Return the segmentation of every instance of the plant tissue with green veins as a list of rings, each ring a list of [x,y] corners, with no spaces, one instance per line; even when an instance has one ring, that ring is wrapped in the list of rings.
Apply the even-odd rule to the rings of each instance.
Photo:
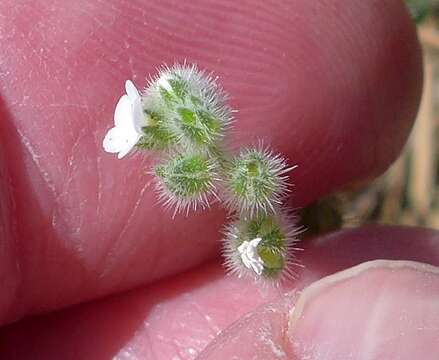
[[[114,115],[114,127],[107,132],[103,142],[104,151],[115,153],[120,160],[134,149],[142,151],[153,151],[161,155],[160,162],[150,169],[156,180],[159,200],[166,207],[173,208],[173,215],[208,208],[213,202],[219,202],[228,210],[231,221],[225,228],[223,243],[225,265],[229,272],[245,277],[277,283],[282,280],[294,276],[293,268],[296,264],[294,253],[298,230],[295,219],[282,204],[290,189],[287,173],[295,167],[288,166],[286,159],[262,144],[242,149],[236,154],[230,154],[224,140],[233,123],[232,110],[227,104],[227,96],[213,77],[200,70],[194,65],[177,64],[171,67],[162,67],[141,93],[130,80],[126,81],[124,94],[117,103]]]

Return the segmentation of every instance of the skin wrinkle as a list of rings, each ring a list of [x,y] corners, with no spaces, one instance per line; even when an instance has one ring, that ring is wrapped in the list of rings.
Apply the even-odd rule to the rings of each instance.
[[[219,327],[214,324],[212,324],[212,320],[206,317],[208,316],[205,311],[204,312],[198,304],[197,304],[196,300],[190,299],[188,299],[189,306],[196,311],[202,320],[207,324],[206,328],[210,331],[211,335],[211,339],[212,339],[217,335],[219,331]],[[188,295],[189,298],[192,295]]]
[[[24,148],[30,157],[32,162],[38,170],[41,177],[44,181],[46,185],[48,190],[50,190],[52,195],[56,200],[57,194],[56,188],[49,174],[43,167],[39,160],[41,156],[37,155],[37,154],[28,138],[17,128],[16,129],[20,140]]]
[[[98,152],[96,156],[95,169],[97,174],[96,191],[96,195],[97,209],[96,211],[99,229],[102,229],[102,222],[101,218],[102,216],[101,212],[102,192],[103,194],[102,187],[102,170],[100,165],[101,161],[101,157]],[[96,267],[97,277],[101,276],[102,272],[98,269],[104,269],[106,261],[107,254],[108,256],[109,251],[101,251],[101,255],[100,259],[96,263]],[[98,136],[97,123],[92,132],[92,138],[94,142],[96,148],[99,148],[101,142],[98,140]],[[90,119],[92,118],[89,112],[89,108],[87,106],[87,111]]]
[[[226,45],[230,52],[233,50],[239,50],[249,39],[247,34],[247,38],[240,36],[234,36],[226,39],[220,36],[221,30],[214,29],[212,35],[219,36],[215,40],[218,46],[224,46]],[[256,15],[252,20],[251,24],[246,23],[242,24],[236,22],[236,32],[241,34],[249,31],[249,26],[251,33],[257,34],[263,31],[259,29],[261,28]],[[251,59],[248,59],[249,63],[260,67],[274,64],[283,68],[284,64],[280,57],[271,57],[267,59],[264,55],[264,62],[260,61],[259,57],[255,57]],[[254,36],[251,38],[255,45],[260,47],[265,52],[269,50],[275,53],[278,53],[280,49],[278,43],[269,44]],[[205,33],[211,29],[210,22],[209,20],[211,15],[205,14],[205,18],[200,19],[196,26],[200,33]],[[281,29],[281,25],[279,25],[279,31],[275,34],[280,38],[286,38],[284,29]],[[199,51],[206,52],[202,45],[206,41],[202,38],[198,39]],[[184,38],[176,38],[180,41],[187,42],[188,40]],[[272,23],[269,25],[274,25],[277,23]]]
[[[169,329],[161,334],[161,332],[148,326],[148,331],[153,334],[158,341],[168,343],[173,340],[169,336],[169,332],[177,332],[183,336],[175,342],[183,352],[190,348],[196,349],[200,349],[205,346],[205,341],[201,342],[198,340],[194,343],[197,338],[192,335],[184,335],[188,328],[192,328],[191,324],[199,323],[203,324],[202,329],[204,335],[206,333],[205,328],[212,330],[209,322],[206,318],[206,313],[199,308],[206,301],[201,299],[201,303],[196,303],[192,296],[196,294],[187,294],[183,288],[182,300],[178,305],[178,309],[175,309],[173,304],[174,300],[172,295],[169,304],[162,302],[163,305],[154,306],[155,310],[156,311],[150,312],[148,323],[153,322],[157,327],[157,323],[167,318],[173,319],[173,330]],[[186,326],[185,319],[190,320],[190,323]],[[211,334],[208,339],[212,339],[216,334]],[[203,298],[203,294],[205,290],[201,290],[201,295]],[[178,318],[183,315],[183,319]],[[143,335],[143,332],[138,336]]]
[[[208,7],[210,6],[200,7],[194,6],[188,11],[197,11],[202,15],[201,19],[205,19],[207,24],[211,18],[224,16],[223,14],[234,17],[239,30],[237,33],[241,34],[247,32],[247,35],[249,30],[259,32],[262,27],[254,26],[258,24],[270,25],[271,26],[276,37],[280,36],[287,37],[285,30],[280,24],[279,19],[291,21],[292,20],[290,16],[286,15],[284,11],[275,11],[283,5],[279,2],[276,6],[264,5],[264,3],[252,3],[254,13],[252,18],[246,17],[248,10],[245,5],[228,0],[220,2],[217,7]],[[181,11],[183,14],[183,9],[176,8],[176,11]],[[260,45],[267,46],[266,42]],[[240,30],[246,30],[243,32]]]
[[[55,199],[57,202],[61,196],[69,195],[69,189],[74,178],[73,174],[74,174],[76,169],[80,167],[83,164],[78,164],[78,162],[74,162],[75,155],[75,151],[77,147],[81,145],[82,140],[87,137],[87,131],[82,129],[76,137],[71,148],[71,153],[67,160],[67,173],[65,178],[62,184],[62,190],[59,195]]]
[[[67,160],[67,172],[66,177],[62,183],[61,182],[62,189],[56,197],[55,199],[54,212],[57,213],[60,218],[64,220],[65,226],[69,227],[71,233],[78,234],[81,232],[82,222],[82,211],[81,211],[83,200],[78,204],[77,209],[79,209],[79,218],[76,222],[76,226],[72,226],[73,219],[69,216],[66,217],[65,215],[75,211],[75,204],[72,209],[67,210],[62,206],[64,202],[69,203],[69,201],[63,199],[71,198],[72,182],[76,181],[76,170],[81,167],[82,164],[74,161],[76,148],[80,145],[82,140],[87,137],[87,131],[81,130],[73,144],[70,155]],[[61,232],[66,229],[61,226],[59,231],[54,226],[54,230],[56,233]],[[80,246],[80,242],[78,242],[78,246]]]
[[[219,39],[215,39],[216,42],[220,42],[222,41],[222,37],[217,38]],[[203,47],[198,47],[199,50],[202,51],[204,50]],[[160,20],[161,18],[159,14],[156,18]],[[169,18],[169,14],[166,14],[166,17],[163,18]],[[182,41],[185,41],[185,39],[182,39]],[[256,62],[259,64],[260,64],[260,62]],[[178,33],[175,35],[178,36]],[[166,28],[169,26],[164,27]],[[250,61],[252,60],[250,59],[249,59]],[[161,28],[163,27],[158,27]],[[159,8],[158,10],[160,10]]]
[[[131,210],[127,215],[127,219],[124,224],[119,233],[115,241],[110,242],[102,257],[102,265],[100,266],[101,272],[99,276],[101,277],[105,277],[108,271],[112,271],[114,267],[113,263],[114,255],[119,244],[124,241],[124,236],[129,229],[136,213],[140,205],[144,199],[144,194],[146,190],[150,187],[152,180],[146,182],[140,191],[139,196]],[[148,264],[148,268],[153,269],[154,267],[160,252],[159,246],[156,246],[156,251],[154,255],[149,259]],[[130,266],[128,263],[125,267],[127,269],[123,272],[126,274],[130,272]],[[124,279],[128,276],[124,275],[121,275],[121,279]]]
[[[270,359],[278,359],[289,358],[290,352],[289,341],[287,337],[287,318],[288,310],[296,297],[296,293],[294,291],[276,298],[275,302],[270,304],[263,304],[251,312],[241,316],[239,320],[230,325],[211,342],[200,354],[199,359],[220,359],[219,355],[225,350],[228,356],[232,354],[227,349],[236,347],[238,352],[237,359],[245,358],[251,354],[255,356],[259,354],[258,358],[265,359],[261,354],[265,356],[271,355]],[[240,344],[245,342],[246,345],[242,350]],[[247,353],[248,349],[255,349],[253,352]],[[244,349],[244,353],[239,352]]]
[[[89,36],[85,37],[83,43],[81,43],[80,48],[85,47],[85,46],[89,40],[93,40],[95,34],[100,31],[98,30],[104,29],[106,30],[111,29],[115,22],[115,17],[113,17],[111,21],[107,24],[105,24],[102,22],[100,22],[96,16],[88,16],[89,14],[81,9],[78,10],[83,13],[84,16],[85,14],[85,20],[87,20],[87,18],[91,19],[98,25],[93,27],[92,28],[92,29],[88,35]],[[101,9],[97,10],[100,11]]]
[[[57,221],[56,219],[58,214],[60,214],[59,208],[55,205],[52,208],[52,226],[53,224],[55,229],[57,226]],[[42,245],[41,251],[42,253],[40,257],[41,259],[45,259],[47,257],[43,254],[46,254],[48,250],[50,250],[48,247],[49,243],[45,242]],[[78,242],[75,247],[77,255],[82,253],[82,245]],[[59,193],[54,200],[55,204],[60,202],[59,200],[61,196],[63,196],[66,191],[65,189],[64,193]],[[69,172],[67,183],[63,183],[68,187],[71,182],[72,179],[71,172]],[[72,158],[76,148],[76,144],[79,144],[79,139],[78,139],[73,147],[72,152]],[[84,271],[77,271],[77,275],[79,278]],[[83,285],[82,289],[86,288],[85,283],[86,285],[86,281],[85,279],[82,281]],[[53,299],[54,303],[59,303],[59,301],[54,298]],[[80,228],[75,230],[77,231],[75,232],[80,232]],[[41,170],[41,166],[37,166],[39,170]],[[29,148],[26,149],[28,150],[30,149]],[[30,151],[32,151],[32,149],[31,148]],[[33,155],[32,152],[31,155]],[[38,165],[40,164],[35,164]]]
[[[97,207],[96,211],[98,220],[100,225],[102,224],[101,217],[102,216],[101,211],[101,202],[103,190],[102,187],[102,177],[101,160],[101,156],[98,154],[96,157],[95,167],[97,175],[96,192],[96,197]],[[97,133],[96,129],[94,133],[93,131],[93,137],[96,148],[97,146],[98,148]],[[98,227],[101,228],[101,226]]]
[[[259,332],[259,340],[270,347],[274,355],[279,359],[286,359],[287,357],[287,352],[284,348],[282,343],[276,344],[271,337],[272,337],[270,324],[264,324],[264,322],[258,330]]]
[[[0,313],[0,321],[9,320],[10,316],[15,317],[19,309],[25,307],[23,296],[26,290],[25,265],[22,261],[26,260],[24,254],[24,250],[19,240],[21,233],[21,226],[19,227],[18,219],[20,219],[17,208],[17,203],[15,195],[20,190],[9,173],[12,169],[7,162],[4,167],[7,172],[8,186],[5,186],[4,189],[9,189],[10,200],[11,200],[9,208],[10,222],[9,221],[11,232],[9,238],[2,239],[7,243],[13,244],[12,248],[4,254],[10,259],[13,259],[12,262],[15,266],[14,270],[9,272],[2,269],[1,277],[6,277],[15,278],[16,284],[13,290],[4,287],[5,293],[1,294],[3,300],[10,298],[9,306]],[[3,114],[4,119],[1,133],[5,133],[9,130],[14,132],[6,139],[1,139],[7,150],[8,142],[14,140],[18,129],[11,130],[8,126],[9,113],[5,110]],[[27,153],[32,158],[32,162],[39,172],[43,182],[46,180],[41,173],[37,162],[34,155],[33,149],[26,146],[22,146]],[[22,145],[26,145],[21,138],[16,142],[20,141]],[[47,183],[45,182],[48,190],[51,190]],[[4,203],[4,198],[0,200]]]

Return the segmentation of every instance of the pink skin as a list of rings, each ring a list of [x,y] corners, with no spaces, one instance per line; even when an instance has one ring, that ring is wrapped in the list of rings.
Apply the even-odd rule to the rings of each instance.
[[[124,80],[131,78],[140,87],[145,84],[145,76],[162,63],[187,60],[220,76],[220,82],[232,96],[232,105],[240,110],[233,138],[233,145],[247,144],[262,138],[300,167],[291,174],[295,185],[292,205],[301,206],[340,187],[376,176],[393,161],[407,138],[419,100],[421,70],[419,48],[413,27],[400,1],[328,0],[252,1],[115,1],[67,1],[61,0],[25,2],[3,0],[0,4],[0,214],[0,322],[6,323],[29,314],[53,310],[147,284],[200,265],[218,254],[219,229],[225,220],[224,213],[217,209],[171,220],[171,214],[157,207],[151,179],[145,172],[153,157],[139,153],[121,161],[103,152],[101,144],[105,131],[111,127],[114,107],[123,90]],[[198,269],[193,272],[158,283],[151,289],[128,295],[128,310],[119,315],[118,305],[125,297],[90,305],[93,310],[103,308],[102,313],[73,310],[75,319],[98,319],[94,326],[103,326],[114,316],[120,316],[119,322],[106,330],[113,337],[114,328],[126,324],[128,333],[146,318],[143,303],[158,303],[172,296],[175,306],[185,301],[169,290],[173,281],[189,293],[204,284],[212,312],[218,312],[218,329],[222,329],[245,312],[275,296],[269,293],[250,301],[248,295],[234,279],[223,279],[221,268]],[[48,343],[58,332],[67,336],[61,342],[66,350],[87,351],[61,331],[63,324],[70,329],[69,312],[48,317],[54,327],[47,326]],[[121,338],[102,340],[103,355],[115,354],[132,339],[121,327]],[[189,338],[199,345],[191,345],[197,353],[207,344],[204,328],[189,325],[192,317],[182,310],[187,325],[200,333]],[[219,296],[221,287],[234,287],[237,298]],[[78,324],[81,334],[91,334],[96,328]],[[161,322],[154,326],[165,335],[173,333]],[[40,332],[40,326],[32,328],[32,323],[24,323],[23,329]],[[153,294],[165,294],[155,299]]]
[[[439,275],[428,272],[416,272],[401,268],[389,275],[388,266],[381,265],[375,274],[349,279],[335,292],[329,287],[316,296],[309,296],[301,319],[293,326],[288,324],[288,317],[302,289],[316,280],[339,271],[377,258],[414,261],[439,266],[439,231],[392,227],[370,227],[359,230],[342,231],[309,241],[303,260],[305,267],[299,274],[298,280],[281,290],[258,288],[249,282],[225,276],[217,263],[203,265],[191,271],[142,289],[18,323],[5,328],[0,334],[0,358],[25,359],[109,359],[115,357],[119,359],[194,359],[199,355],[201,359],[231,359],[233,355],[241,359],[252,359],[253,354],[258,359],[276,359],[274,349],[280,349],[291,358],[308,359],[345,359],[351,350],[346,347],[354,345],[355,360],[384,341],[383,354],[390,351],[404,359],[411,359],[398,350],[414,349],[409,354],[424,359],[435,359],[439,348]],[[366,344],[364,338],[368,329],[375,339]],[[278,298],[284,290],[291,290],[287,296]],[[304,349],[313,349],[311,353],[303,354]],[[319,351],[329,357],[317,357]],[[389,357],[372,357],[372,359],[389,359]],[[312,315],[304,316],[309,310]]]
[[[45,311],[141,285],[197,265],[218,253],[219,228],[224,222],[224,213],[217,210],[171,220],[170,213],[155,205],[156,200],[151,179],[144,171],[151,163],[151,156],[139,153],[121,161],[103,152],[101,144],[105,131],[111,127],[114,107],[123,90],[124,79],[132,78],[139,87],[145,84],[145,76],[163,62],[186,59],[219,75],[223,86],[232,96],[232,105],[240,110],[233,142],[249,143],[261,137],[299,166],[291,176],[295,186],[293,205],[300,206],[345,184],[371,177],[384,170],[401,149],[412,123],[420,94],[420,59],[414,31],[409,19],[399,1],[349,1],[292,1],[275,3],[247,1],[197,2],[163,1],[140,4],[129,1],[107,1],[105,5],[86,1],[36,1],[24,4],[6,0],[0,4],[1,62],[1,118],[0,126],[2,210],[1,231],[3,235],[0,272],[6,283],[0,297],[0,318],[5,322],[32,312]]]

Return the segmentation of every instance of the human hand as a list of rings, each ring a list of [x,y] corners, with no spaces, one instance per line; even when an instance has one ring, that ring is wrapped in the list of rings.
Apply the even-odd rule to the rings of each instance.
[[[0,25],[1,50],[0,107],[1,172],[0,271],[4,290],[0,296],[0,314],[3,324],[30,314],[55,310],[115,293],[114,297],[5,327],[0,338],[0,358],[110,358],[114,356],[157,359],[194,358],[220,331],[262,303],[276,301],[278,291],[260,291],[255,285],[225,276],[212,259],[218,252],[218,238],[225,214],[217,210],[174,218],[157,206],[149,175],[144,170],[150,159],[140,153],[121,163],[103,152],[100,145],[125,79],[132,78],[140,86],[157,65],[186,59],[218,74],[222,85],[232,96],[232,106],[241,110],[233,137],[237,144],[262,137],[300,166],[294,174],[293,205],[302,206],[345,185],[368,179],[382,172],[397,155],[405,141],[414,117],[420,93],[420,58],[414,30],[400,1],[352,1],[347,4],[340,1],[241,2],[96,2],[82,1],[67,3],[63,1],[20,3],[7,0],[0,3],[0,14],[5,14]],[[293,293],[316,279],[367,260],[383,258],[416,260],[438,265],[437,234],[426,231],[377,228],[329,236],[327,253],[319,254],[320,238],[307,245],[302,260],[306,268],[298,274],[300,280],[287,286]],[[227,354],[216,344],[234,344],[231,333],[237,338],[233,328],[211,345],[209,358],[223,358]],[[431,328],[424,327],[427,341],[438,334],[433,305],[428,311]],[[321,345],[339,349],[337,344],[304,336],[304,347]],[[322,258],[339,251],[341,255],[322,271]],[[241,356],[269,358],[257,345],[248,347],[256,353]],[[425,283],[409,271],[405,271],[415,289]],[[428,299],[438,299],[437,285],[431,285]],[[434,349],[436,343],[423,342],[420,351]],[[409,315],[426,318],[425,314],[409,311]],[[121,291],[144,287],[122,296]],[[386,277],[386,266],[378,270]],[[235,351],[245,349],[241,341]],[[287,308],[293,308],[294,295]]]

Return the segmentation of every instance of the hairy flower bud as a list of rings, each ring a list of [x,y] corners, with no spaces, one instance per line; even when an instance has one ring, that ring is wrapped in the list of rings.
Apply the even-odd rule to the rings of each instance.
[[[204,155],[199,153],[186,153],[174,155],[155,168],[155,174],[158,179],[159,200],[165,204],[165,206],[175,207],[175,213],[182,210],[187,212],[191,209],[195,210],[199,207],[203,208],[208,207],[212,199],[217,197],[215,183],[217,180],[216,171],[216,164]]]
[[[267,215],[261,214],[249,219],[240,219],[233,222],[226,228],[224,241],[224,252],[226,268],[232,273],[236,273],[240,277],[245,276],[258,279],[261,278],[272,280],[277,280],[285,278],[290,278],[294,276],[292,267],[296,264],[294,256],[296,237],[298,230],[292,217],[287,215],[285,211],[278,210],[275,215]]]
[[[288,186],[286,173],[292,169],[280,155],[276,155],[266,148],[260,146],[257,148],[247,148],[240,152],[232,161],[227,170],[227,177],[225,186],[226,196],[226,204],[230,211],[236,211],[243,215],[249,214],[251,216],[262,213],[265,214],[275,212],[275,206],[280,204],[284,196],[288,191]]]
[[[166,67],[161,69],[158,76],[152,80],[144,95],[143,102],[146,110],[160,109],[167,121],[163,123],[165,129],[183,150],[209,151],[217,146],[218,141],[224,136],[225,131],[230,124],[232,119],[230,108],[225,104],[226,96],[213,78],[198,70],[195,66],[176,65],[170,68]]]

